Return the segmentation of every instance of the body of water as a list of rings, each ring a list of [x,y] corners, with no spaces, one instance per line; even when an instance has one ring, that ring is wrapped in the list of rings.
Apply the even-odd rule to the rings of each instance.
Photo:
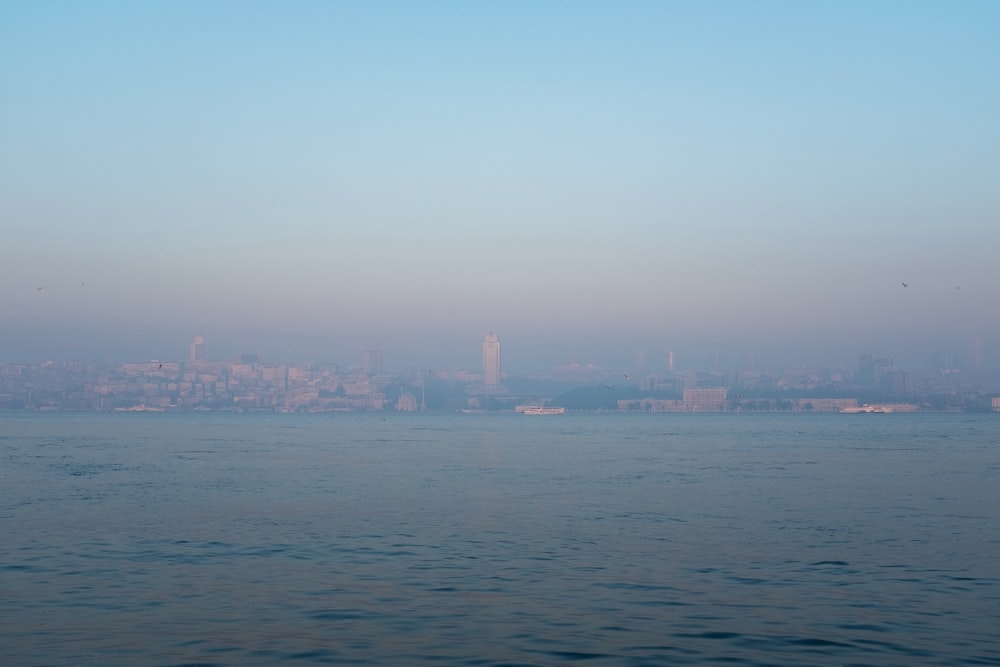
[[[1000,656],[1000,417],[993,415],[499,415],[296,415],[7,413],[0,415],[0,663],[12,665],[207,665],[211,664],[532,665],[999,665]]]

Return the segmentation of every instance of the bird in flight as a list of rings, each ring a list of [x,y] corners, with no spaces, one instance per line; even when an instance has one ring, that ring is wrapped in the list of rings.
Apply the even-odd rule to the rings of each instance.
[[[904,282],[901,283],[903,287],[907,287],[909,286],[908,283]]]

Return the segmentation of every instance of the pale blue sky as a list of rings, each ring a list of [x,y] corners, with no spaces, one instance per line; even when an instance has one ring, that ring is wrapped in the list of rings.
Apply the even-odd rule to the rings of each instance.
[[[0,14],[0,359],[101,356],[114,349],[140,357],[180,357],[191,335],[204,332],[216,352],[241,349],[302,354],[308,338],[312,357],[339,357],[372,340],[388,350],[402,339],[467,340],[474,361],[482,331],[497,330],[507,345],[550,342],[569,335],[576,346],[609,341],[675,347],[706,339],[737,347],[853,341],[862,353],[878,341],[1000,336],[1000,3],[994,2],[107,2],[5,1]]]

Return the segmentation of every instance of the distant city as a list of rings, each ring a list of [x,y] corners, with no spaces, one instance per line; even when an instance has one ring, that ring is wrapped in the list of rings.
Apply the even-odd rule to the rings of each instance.
[[[986,368],[978,340],[963,364],[942,363],[930,370],[918,372],[898,368],[892,359],[861,354],[854,368],[790,367],[770,369],[738,368],[703,370],[675,368],[673,352],[667,353],[665,370],[611,369],[576,362],[530,375],[508,375],[503,368],[500,337],[492,331],[483,336],[481,369],[408,368],[387,372],[380,347],[361,350],[357,362],[344,367],[335,363],[291,364],[267,360],[250,353],[225,361],[211,359],[208,341],[201,334],[192,339],[187,361],[166,360],[132,361],[115,364],[97,362],[52,360],[39,363],[0,363],[0,411],[216,411],[306,413],[344,412],[501,411],[521,412],[538,406],[569,410],[635,413],[872,413],[938,411],[1000,411],[1000,370]]]

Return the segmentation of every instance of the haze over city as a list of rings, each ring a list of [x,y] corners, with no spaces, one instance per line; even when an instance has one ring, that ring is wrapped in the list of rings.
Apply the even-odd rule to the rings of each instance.
[[[521,372],[576,360],[625,365],[638,354],[677,353],[693,367],[712,354],[756,354],[762,363],[855,364],[859,353],[923,360],[941,349],[965,349],[977,338],[991,367],[998,365],[1000,283],[997,274],[1000,155],[1000,6],[993,2],[701,3],[688,2],[578,3],[7,3],[0,6],[0,361],[182,359],[193,334],[206,334],[218,359],[249,351],[283,361],[351,360],[375,344],[385,350],[387,364],[478,367],[483,332],[502,332],[506,367]]]
[[[997,490],[1000,450],[1000,0],[0,0],[0,654],[8,665],[569,665],[1000,665],[1000,527]]]

